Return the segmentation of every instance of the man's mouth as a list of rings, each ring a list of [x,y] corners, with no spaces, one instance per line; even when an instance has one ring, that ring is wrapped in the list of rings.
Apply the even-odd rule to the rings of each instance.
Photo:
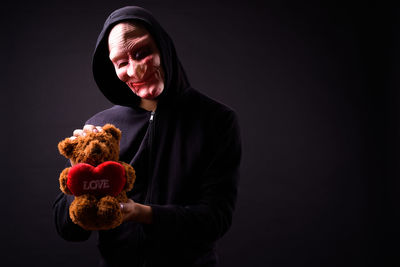
[[[145,80],[138,82],[131,82],[127,83],[132,87],[135,87],[144,85],[153,79],[154,74],[152,74],[148,76]]]
[[[135,83],[130,83],[129,82],[130,86],[134,87],[139,86],[141,86],[147,83],[145,82],[139,82]]]

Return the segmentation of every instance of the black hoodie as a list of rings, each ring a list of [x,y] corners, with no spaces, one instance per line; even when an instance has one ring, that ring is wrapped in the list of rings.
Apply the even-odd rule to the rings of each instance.
[[[99,231],[98,246],[102,257],[100,266],[217,266],[217,258],[214,250],[216,241],[229,229],[236,200],[241,152],[239,129],[236,115],[231,109],[200,93],[191,87],[176,53],[172,40],[148,11],[138,7],[124,7],[113,12],[106,21],[103,29],[98,38],[93,58],[93,68],[94,78],[101,91],[115,106],[99,113],[88,120],[86,124],[101,125],[112,123],[122,130],[120,160],[128,162],[135,168],[137,176],[135,186],[129,195],[134,201],[151,206],[153,214],[153,223],[149,225],[132,222],[127,222],[116,228],[108,231]],[[161,55],[161,62],[165,75],[165,87],[159,98],[156,113],[141,109],[138,105],[140,99],[116,76],[114,68],[108,57],[107,37],[113,26],[120,22],[129,20],[139,23],[147,28],[157,44]],[[73,201],[71,197],[60,194],[53,206],[57,231],[65,240],[78,241],[87,240],[91,233],[72,223],[68,215],[68,206]]]

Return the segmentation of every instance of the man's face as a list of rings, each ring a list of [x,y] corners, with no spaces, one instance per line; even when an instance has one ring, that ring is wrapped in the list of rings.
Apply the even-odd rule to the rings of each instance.
[[[160,95],[164,88],[164,73],[161,66],[160,58],[160,54],[156,44],[152,37],[146,29],[142,27],[128,23],[119,23],[111,31],[108,39],[109,57],[113,64],[117,75],[120,80],[126,83],[133,92],[138,96],[145,99],[154,99]]]

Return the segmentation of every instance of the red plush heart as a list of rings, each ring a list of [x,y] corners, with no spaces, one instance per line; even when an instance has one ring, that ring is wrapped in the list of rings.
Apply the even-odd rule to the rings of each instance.
[[[95,167],[85,163],[78,163],[69,170],[68,175],[67,185],[69,189],[76,197],[84,194],[92,194],[96,196],[101,196],[106,195],[117,196],[122,190],[126,182],[125,171],[124,167],[119,162],[107,161]]]

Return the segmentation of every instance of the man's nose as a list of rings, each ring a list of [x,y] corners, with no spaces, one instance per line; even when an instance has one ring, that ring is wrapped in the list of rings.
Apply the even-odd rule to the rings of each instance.
[[[146,73],[147,68],[146,64],[142,63],[138,63],[130,61],[129,64],[127,71],[127,75],[131,78],[138,79],[136,80],[140,80],[144,77],[145,71]]]
[[[132,78],[133,76],[134,78],[135,72],[135,64],[133,62],[129,62],[129,64],[127,70],[127,75]]]

